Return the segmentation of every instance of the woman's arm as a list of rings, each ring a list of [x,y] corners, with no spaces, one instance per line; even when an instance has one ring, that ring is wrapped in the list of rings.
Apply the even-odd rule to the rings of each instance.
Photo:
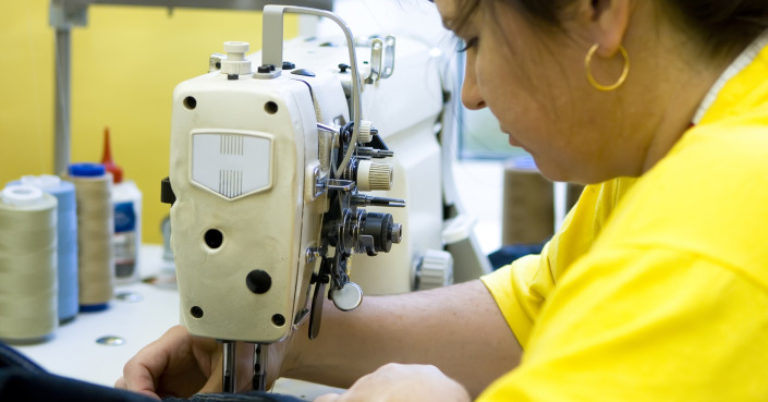
[[[293,336],[283,368],[282,376],[317,382],[342,387],[349,387],[355,380],[389,362],[435,365],[447,375],[464,385],[472,396],[476,396],[493,380],[517,366],[520,360],[521,348],[486,287],[478,280],[449,287],[392,296],[366,297],[360,307],[350,312],[340,312],[330,303],[326,303],[319,337],[313,340],[307,338],[306,326]]]

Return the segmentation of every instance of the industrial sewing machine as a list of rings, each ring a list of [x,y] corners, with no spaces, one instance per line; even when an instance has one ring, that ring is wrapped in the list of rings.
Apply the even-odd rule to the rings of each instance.
[[[179,84],[174,92],[170,169],[172,241],[181,300],[181,322],[192,334],[218,339],[224,347],[224,391],[234,391],[235,341],[256,343],[254,388],[265,389],[266,345],[286,338],[304,319],[309,319],[309,337],[318,336],[323,300],[327,297],[341,310],[352,310],[360,304],[364,294],[388,294],[447,285],[453,281],[453,257],[468,261],[458,279],[467,280],[489,270],[466,234],[456,236],[462,220],[446,223],[455,214],[443,204],[443,164],[438,136],[445,102],[436,58],[424,44],[383,35],[357,41],[341,19],[326,11],[288,6],[265,6],[264,13],[263,51],[248,57],[248,43],[227,41],[224,54],[211,55],[209,73]],[[323,16],[337,23],[344,33],[344,40],[298,39],[283,46],[283,14],[287,12]],[[371,55],[358,62],[357,52]],[[446,249],[462,252],[453,256]]]

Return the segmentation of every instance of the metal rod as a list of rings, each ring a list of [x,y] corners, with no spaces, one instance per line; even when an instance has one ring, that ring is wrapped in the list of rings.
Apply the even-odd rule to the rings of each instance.
[[[270,1],[264,0],[63,0],[63,3],[91,5],[89,4],[106,5],[149,6],[181,8],[200,8],[221,9],[244,10],[251,10],[260,11]],[[332,0],[287,0],[280,3],[332,10]]]
[[[66,170],[70,160],[70,102],[71,98],[70,85],[71,47],[71,31],[69,27],[58,27],[55,31],[55,70],[56,74],[55,91],[55,118],[54,159],[53,174],[60,174]]]
[[[372,206],[395,207],[405,207],[406,205],[404,200],[400,199],[381,197],[362,195],[364,194],[357,194],[352,196],[352,203],[356,205],[363,206]]]
[[[222,385],[222,392],[229,393],[235,393],[235,383],[236,375],[235,370],[236,342],[224,340],[223,342]]]
[[[262,35],[262,64],[272,64],[279,69],[282,64],[283,48],[283,16],[286,12],[290,13],[305,14],[328,18],[338,25],[344,34],[346,41],[351,70],[352,90],[352,109],[353,131],[349,147],[338,167],[334,164],[331,169],[335,179],[341,177],[350,161],[355,148],[363,116],[361,101],[362,84],[359,73],[354,38],[350,29],[343,19],[331,12],[309,8],[280,5],[268,5],[264,7],[262,25],[263,30]]]
[[[320,130],[331,133],[335,134],[339,132],[339,129],[323,123],[318,122],[316,127]]]
[[[254,350],[254,372],[253,383],[252,385],[254,390],[262,391],[266,391],[267,369],[267,364],[268,344],[256,344]]]

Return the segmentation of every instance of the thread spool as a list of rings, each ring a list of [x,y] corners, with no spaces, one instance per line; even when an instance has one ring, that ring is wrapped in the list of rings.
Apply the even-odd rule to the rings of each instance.
[[[58,323],[57,305],[56,240],[56,198],[35,187],[19,185],[5,188],[0,197],[0,338],[10,343],[26,343],[44,340],[52,334]]]
[[[75,318],[79,308],[78,294],[77,220],[75,190],[73,183],[61,180],[58,176],[50,175],[28,175],[22,177],[20,181],[9,182],[9,186],[18,185],[26,185],[36,187],[53,196],[57,199],[57,242],[58,312],[60,324],[68,322]]]
[[[78,226],[79,294],[80,311],[85,312],[101,311],[106,309],[114,291],[114,280],[112,240],[113,232],[113,211],[111,195],[112,187],[112,180],[111,175],[107,174],[103,165],[89,163],[71,164],[69,170],[69,176],[75,187]]]

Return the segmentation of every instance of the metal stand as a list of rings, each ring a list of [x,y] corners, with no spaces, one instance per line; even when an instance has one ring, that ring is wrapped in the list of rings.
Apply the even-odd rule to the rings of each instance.
[[[57,174],[65,171],[70,161],[70,124],[71,112],[70,108],[71,96],[70,88],[71,44],[71,39],[70,35],[72,27],[87,25],[88,7],[93,4],[108,5],[150,6],[168,8],[170,14],[174,8],[222,9],[241,10],[262,10],[265,5],[274,2],[269,0],[87,0],[50,0],[50,24],[55,30],[56,39],[55,44],[56,59],[55,122],[54,142],[55,146],[54,169],[52,173]],[[278,3],[331,10],[333,0],[285,0]]]
[[[70,38],[71,32],[69,28],[57,28],[56,33],[55,72],[56,70],[55,107],[55,125],[54,174],[60,174],[67,166],[69,162],[70,148],[69,137],[70,139],[70,105],[71,101],[70,88]]]

